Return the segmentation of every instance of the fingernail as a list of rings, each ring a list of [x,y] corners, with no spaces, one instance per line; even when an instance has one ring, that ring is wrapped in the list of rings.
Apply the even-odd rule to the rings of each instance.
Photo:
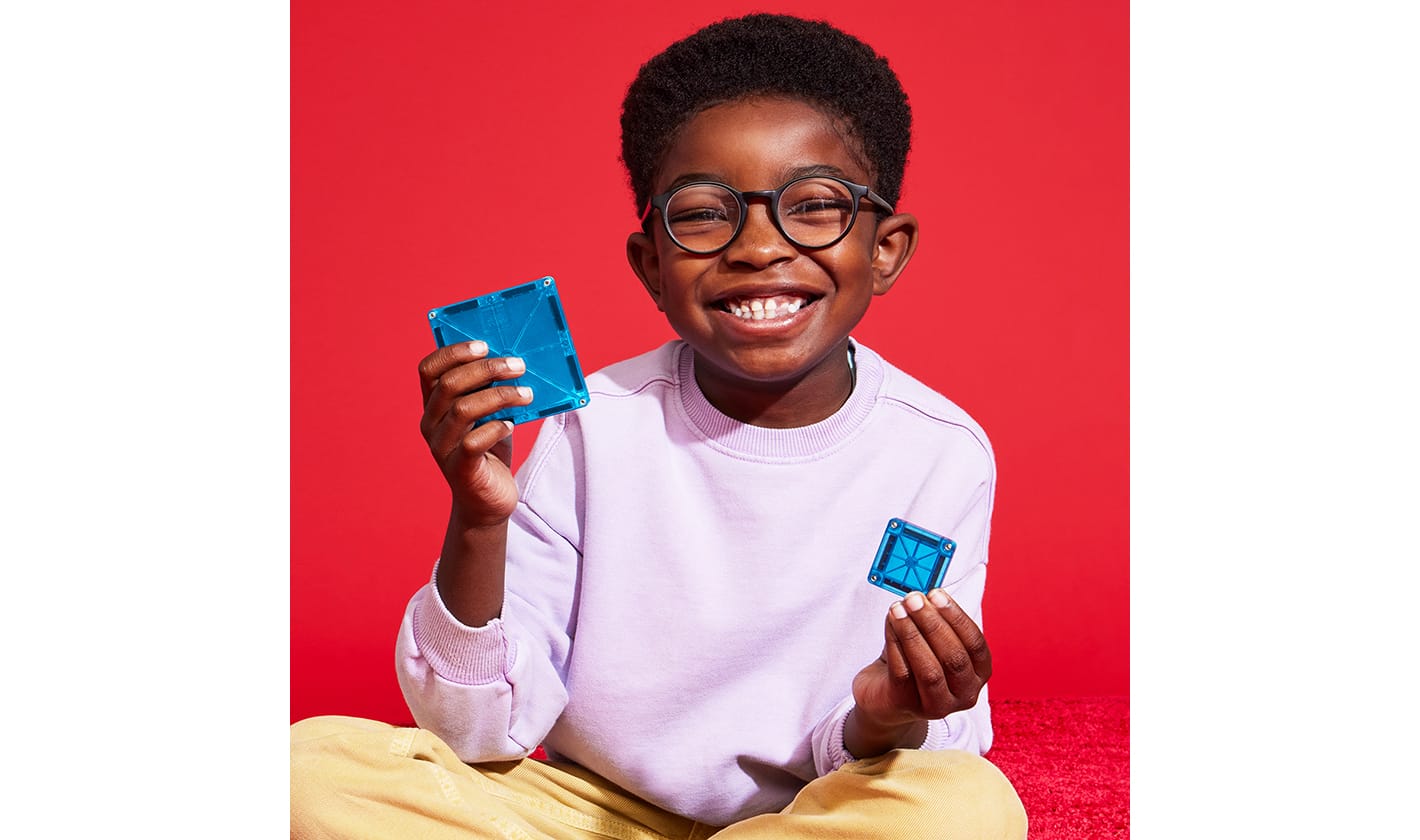
[[[517,391],[520,397],[526,400],[532,400],[532,389],[525,386],[518,386]]]
[[[907,609],[914,612],[920,610],[925,605],[925,601],[920,594],[913,592],[904,601]]]
[[[468,343],[469,350],[476,356],[481,356],[487,353],[488,347],[485,342],[476,340]]]
[[[506,367],[509,372],[518,373],[525,371],[526,367],[524,360],[516,357],[512,357],[505,360]]]
[[[896,602],[891,606],[890,611],[893,616],[898,619],[903,619],[907,617],[907,612],[903,607],[902,602]]]
[[[943,589],[934,589],[928,597],[932,604],[939,608],[944,608],[950,605],[951,601]]]
[[[508,431],[510,432],[514,430],[514,423],[506,419],[502,421],[505,425]]]

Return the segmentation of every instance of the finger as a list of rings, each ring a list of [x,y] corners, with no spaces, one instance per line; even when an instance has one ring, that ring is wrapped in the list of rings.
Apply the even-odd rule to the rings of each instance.
[[[513,433],[513,424],[505,419],[482,424],[467,434],[449,460],[447,477],[455,496],[455,504],[464,506],[467,510],[485,513],[505,511],[504,516],[511,514],[518,497],[517,489],[507,483],[508,473],[506,461],[500,462],[492,452],[496,451],[500,443]]]
[[[421,423],[421,431],[427,439],[434,427],[443,422],[451,407],[459,400],[464,397],[487,388],[497,381],[516,378],[526,372],[526,366],[522,359],[514,357],[476,360],[448,369],[430,384]]]
[[[986,640],[979,627],[966,611],[943,589],[935,589],[929,595],[929,601],[936,607],[939,615],[952,629],[955,635],[971,662],[972,669],[983,682],[989,678],[992,672],[992,659]]]
[[[922,606],[915,610],[910,610],[910,616],[928,644],[941,667],[954,694],[958,696],[978,690],[981,679],[975,672],[972,659],[951,623],[940,613],[942,606],[952,603],[939,588],[926,596],[919,596],[913,600]]]
[[[913,675],[924,715],[931,718],[942,717],[955,709],[955,702],[947,676],[939,659],[914,619],[915,614],[929,608],[925,598],[921,593],[913,592],[903,599],[902,605],[906,614],[898,619],[894,610],[895,623],[893,628],[901,644],[905,659]]]
[[[433,384],[436,391],[441,390],[455,394],[467,393],[489,385],[500,380],[514,379],[526,373],[526,365],[523,359],[515,357],[493,357],[480,359],[450,368]]]
[[[434,385],[443,374],[454,367],[483,358],[488,352],[488,345],[481,340],[448,345],[437,349],[422,359],[418,367],[424,401],[427,403]]]
[[[985,679],[976,672],[973,661],[952,625],[940,613],[942,606],[952,603],[941,590],[933,590],[929,595],[920,597],[914,596],[908,600],[921,606],[909,611],[912,620],[931,649],[943,674],[954,705],[953,710],[974,705]]]
[[[461,397],[452,404],[441,421],[428,434],[428,442],[431,450],[441,463],[451,456],[470,432],[491,424],[483,421],[490,415],[507,408],[529,404],[533,398],[532,389],[525,386],[498,386],[483,389]],[[496,440],[480,448],[479,451],[486,451]]]
[[[885,634],[884,657],[890,679],[895,684],[907,686],[912,684],[912,673],[906,661],[900,642],[893,628],[893,619],[891,614],[885,622]],[[894,609],[901,609],[900,605],[895,604]]]
[[[510,425],[509,433],[492,446],[488,451],[491,455],[510,467],[513,461],[513,446],[512,429]]]
[[[478,463],[482,461],[484,455],[495,448],[512,434],[515,425],[510,421],[500,420],[482,424],[466,433],[459,443],[459,454],[465,458],[461,469],[467,472],[477,468]]]

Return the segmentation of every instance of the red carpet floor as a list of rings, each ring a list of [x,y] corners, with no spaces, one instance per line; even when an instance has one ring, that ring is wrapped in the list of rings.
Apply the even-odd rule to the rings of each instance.
[[[1119,697],[1022,700],[991,700],[994,743],[987,756],[1014,784],[1028,814],[1030,840],[1089,840],[1129,838],[1129,697]]]

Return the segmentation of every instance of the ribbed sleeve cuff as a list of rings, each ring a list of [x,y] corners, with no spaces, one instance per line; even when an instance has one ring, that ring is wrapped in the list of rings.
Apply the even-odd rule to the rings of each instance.
[[[825,775],[857,759],[847,749],[844,743],[844,732],[847,718],[855,706],[851,699],[839,706],[835,717],[826,734],[821,760],[816,768],[820,776]],[[917,749],[934,750],[947,748],[950,742],[950,732],[946,719],[935,719],[930,721],[925,739]]]
[[[919,748],[923,750],[938,750],[945,749],[950,746],[952,734],[946,719],[934,719],[929,721],[928,731],[923,743]]]
[[[825,775],[856,759],[847,750],[844,744],[844,730],[847,717],[854,706],[850,703],[837,716],[829,730],[824,748],[824,764],[817,768],[820,776]]]
[[[483,627],[473,628],[462,624],[450,613],[438,595],[436,587],[430,582],[418,594],[413,614],[412,631],[417,649],[438,676],[450,682],[467,685],[481,685],[506,680],[514,661],[516,649],[512,641],[507,638],[501,619],[495,618]]]

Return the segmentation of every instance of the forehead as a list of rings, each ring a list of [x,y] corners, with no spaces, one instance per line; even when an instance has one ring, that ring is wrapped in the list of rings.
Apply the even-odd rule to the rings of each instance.
[[[678,133],[656,175],[654,192],[661,192],[686,181],[709,179],[721,181],[742,190],[771,189],[808,170],[841,176],[863,184],[869,181],[867,170],[853,151],[846,131],[835,119],[816,107],[800,100],[760,97],[712,106],[691,117]]]

